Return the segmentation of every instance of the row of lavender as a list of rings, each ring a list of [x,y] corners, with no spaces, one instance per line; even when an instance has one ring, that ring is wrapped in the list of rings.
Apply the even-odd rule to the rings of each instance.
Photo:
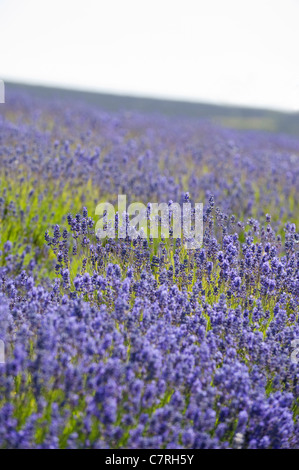
[[[297,231],[299,208],[296,196],[299,178],[299,140],[280,135],[222,129],[206,122],[127,113],[108,114],[82,104],[43,101],[21,94],[9,97],[0,117],[1,192],[0,197],[1,245],[0,284],[0,336],[5,342],[5,364],[0,364],[0,447],[80,448],[299,448],[299,371],[293,344],[299,337],[299,235]],[[201,250],[185,250],[183,240],[98,240],[94,233],[96,204],[103,199],[114,203],[118,194],[126,194],[131,201],[156,202],[180,201],[192,196],[193,202],[204,202],[204,242]]]

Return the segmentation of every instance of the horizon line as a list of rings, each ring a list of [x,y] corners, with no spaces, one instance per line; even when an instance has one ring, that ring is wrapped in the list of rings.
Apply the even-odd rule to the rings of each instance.
[[[125,91],[118,91],[110,89],[101,89],[60,84],[58,83],[48,83],[36,81],[16,81],[10,78],[5,79],[1,77],[5,85],[22,86],[33,88],[39,88],[57,90],[90,94],[113,96],[133,99],[138,100],[167,101],[165,102],[205,105],[213,107],[227,107],[232,108],[274,112],[282,114],[297,115],[299,114],[299,110],[294,110],[287,108],[282,108],[243,104],[231,102],[219,101],[192,100],[185,97],[160,95],[148,93],[133,93]]]

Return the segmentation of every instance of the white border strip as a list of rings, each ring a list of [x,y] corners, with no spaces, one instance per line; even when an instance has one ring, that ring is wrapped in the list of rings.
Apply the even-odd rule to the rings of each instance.
[[[5,344],[3,340],[1,338],[0,341],[0,364],[4,364],[5,362]]]
[[[4,81],[2,80],[0,80],[0,103],[5,103],[5,88]]]

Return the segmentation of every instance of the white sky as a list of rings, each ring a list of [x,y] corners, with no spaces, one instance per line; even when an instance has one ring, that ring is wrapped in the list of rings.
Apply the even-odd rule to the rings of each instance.
[[[221,103],[229,103],[299,111],[299,0],[69,0],[0,0],[0,79],[138,95]]]

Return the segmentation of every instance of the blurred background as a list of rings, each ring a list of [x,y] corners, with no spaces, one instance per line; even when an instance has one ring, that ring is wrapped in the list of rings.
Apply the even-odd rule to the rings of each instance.
[[[27,0],[0,0],[0,78],[5,81],[7,90],[24,85],[34,85],[30,92],[39,94],[52,93],[85,99],[109,109],[128,108],[213,118],[231,127],[245,127],[299,133],[299,62],[297,58],[299,41],[299,0],[158,0],[147,2],[140,0],[53,0],[49,1]]]

